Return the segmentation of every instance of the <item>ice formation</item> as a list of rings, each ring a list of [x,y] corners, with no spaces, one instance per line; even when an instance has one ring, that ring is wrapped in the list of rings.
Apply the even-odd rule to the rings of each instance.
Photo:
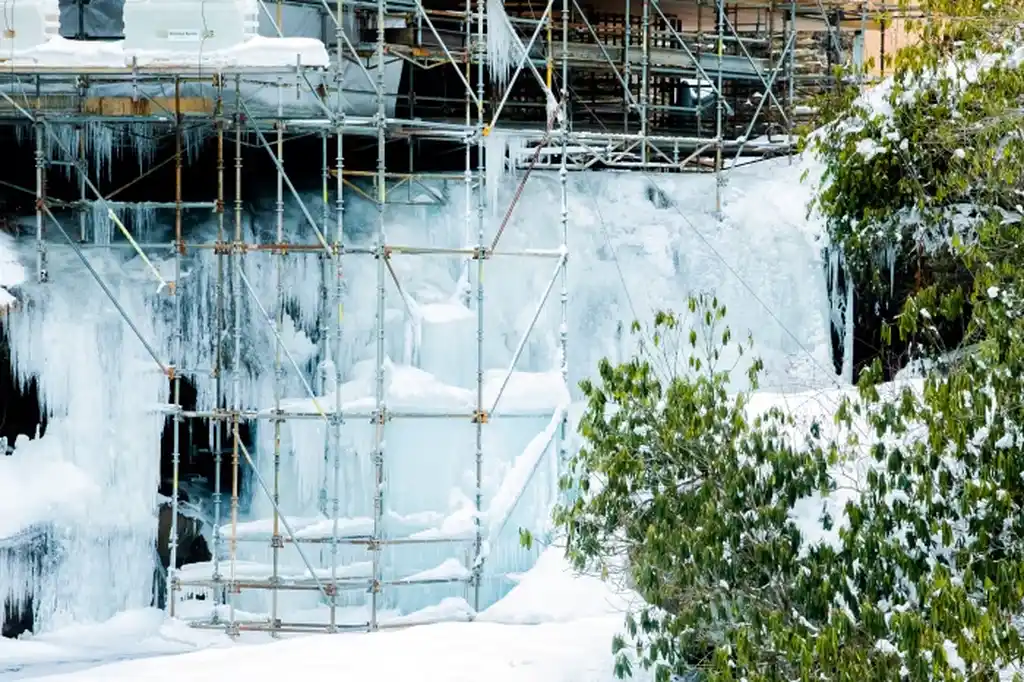
[[[516,44],[516,38],[513,34],[514,30],[505,11],[503,0],[486,0],[487,39],[487,54],[491,80],[496,85],[503,88],[507,84],[518,58],[521,54]]]
[[[0,314],[15,303],[15,297],[7,290],[21,284],[26,279],[26,271],[23,265],[19,260],[14,250],[14,239],[0,230]]]
[[[485,184],[488,190],[488,204],[493,215],[503,214],[508,205],[499,202],[499,191],[504,178],[515,175],[519,165],[523,162],[526,149],[521,138],[498,130],[492,130],[486,138],[485,149]]]
[[[831,306],[830,318],[833,329],[840,337],[841,375],[845,382],[852,383],[853,379],[854,311],[854,288],[846,278],[845,259],[840,248],[833,246],[827,249],[827,284]]]
[[[38,375],[40,397],[52,415],[44,438],[18,442],[8,467],[27,467],[24,482],[32,485],[2,497],[4,504],[39,506],[40,517],[22,521],[29,528],[39,523],[52,525],[53,546],[46,571],[36,577],[22,568],[0,578],[0,598],[30,594],[43,623],[49,627],[71,619],[108,617],[121,610],[149,605],[153,566],[155,526],[153,520],[163,416],[155,409],[167,400],[167,382],[121,320],[98,291],[84,285],[87,274],[80,271],[62,287],[24,286],[25,306],[4,320],[15,371],[25,381]],[[139,281],[131,270],[121,271],[116,259],[96,260],[97,270],[113,279],[112,289],[145,336],[156,338],[154,303],[139,295]],[[59,256],[54,252],[54,265],[68,266]],[[11,470],[3,476],[8,482],[15,480]]]
[[[820,249],[804,216],[807,190],[797,180],[800,168],[772,162],[733,171],[720,223],[713,217],[713,176],[648,176],[630,173],[582,173],[569,175],[569,386],[561,380],[557,292],[526,337],[536,307],[551,278],[554,258],[495,257],[487,262],[482,353],[485,410],[504,387],[497,411],[483,429],[480,516],[475,513],[475,426],[465,417],[476,408],[477,302],[457,296],[475,277],[456,256],[391,257],[400,289],[387,280],[383,400],[394,416],[384,427],[383,537],[409,540],[385,549],[378,571],[386,586],[381,607],[399,615],[442,604],[467,614],[478,526],[483,539],[482,607],[508,591],[537,555],[519,545],[520,527],[543,537],[557,492],[557,428],[575,385],[603,358],[631,352],[620,326],[660,308],[682,309],[691,290],[712,288],[730,307],[729,321],[736,333],[753,332],[771,387],[834,384],[829,347],[830,312]],[[53,540],[52,564],[43,575],[28,565],[0,566],[0,597],[32,595],[44,629],[70,619],[97,619],[150,602],[161,431],[169,398],[168,380],[70,250],[50,246],[50,283],[23,282],[16,292],[24,304],[4,321],[13,361],[22,382],[36,376],[51,419],[44,437],[19,442],[12,457],[0,459],[14,480],[34,481],[29,500],[0,496],[0,519],[18,519],[0,529],[0,538],[43,527]],[[280,435],[280,509],[301,542],[280,550],[281,576],[294,582],[334,576],[350,585],[337,602],[364,621],[367,582],[374,569],[364,545],[315,543],[336,531],[330,501],[339,492],[338,536],[361,539],[374,532],[373,413],[378,369],[375,364],[376,264],[370,256],[346,255],[341,347],[323,338],[326,309],[319,288],[321,255],[248,253],[241,262],[236,294],[243,329],[240,365],[231,367],[230,333],[219,339],[216,299],[217,257],[211,250],[191,250],[184,259],[178,283],[183,315],[181,367],[192,369],[199,411],[231,403],[230,380],[238,370],[240,407],[262,414],[249,445],[264,483],[272,486],[274,471],[275,348],[279,339],[264,318],[278,315],[276,268],[280,267],[284,306],[280,338],[290,360],[282,362],[280,410],[312,416],[283,423]],[[87,257],[163,362],[175,361],[174,305],[147,265],[127,249],[91,250]],[[433,187],[443,203],[388,207],[388,242],[410,246],[461,247],[466,243],[467,209],[475,221],[477,198],[455,183]],[[558,249],[561,242],[558,175],[540,172],[531,176],[502,237],[501,250]],[[236,533],[241,541],[234,575],[268,579],[271,500],[250,480]],[[346,241],[354,247],[372,245],[375,209],[355,194],[346,198]],[[498,176],[488,190],[485,234],[491,239],[516,188]],[[310,621],[325,616],[318,592],[283,592],[280,609]],[[344,420],[339,472],[324,452],[330,430],[317,412],[331,413],[339,404]],[[274,240],[272,206],[245,220],[246,241]],[[186,595],[203,594],[213,563],[189,565],[180,573]],[[309,229],[296,205],[287,201],[285,237],[306,242]],[[239,612],[267,613],[269,593],[247,592],[234,602]],[[221,395],[210,372],[217,343],[228,344]],[[169,220],[150,216],[146,224],[154,243],[170,241]],[[213,226],[197,218],[188,239],[209,241]],[[174,279],[174,262],[148,254],[163,278]],[[57,473],[75,489],[44,490]],[[121,241],[119,233],[99,230],[92,239]],[[518,346],[523,350],[510,378],[506,373]],[[219,571],[230,572],[222,541]],[[35,244],[27,242],[22,258],[31,263]],[[341,384],[333,381],[333,362],[340,362]],[[233,532],[222,513],[220,533]]]
[[[160,140],[152,126],[137,123],[115,126],[96,121],[88,121],[79,126],[54,126],[46,133],[44,146],[48,160],[52,165],[62,169],[65,175],[70,177],[75,167],[67,161],[77,156],[94,175],[109,179],[114,161],[123,159],[127,153],[134,152],[140,173],[152,165]],[[14,127],[16,139],[20,143],[27,143],[34,129],[29,125]],[[191,158],[195,151],[195,127],[184,128],[186,148]]]

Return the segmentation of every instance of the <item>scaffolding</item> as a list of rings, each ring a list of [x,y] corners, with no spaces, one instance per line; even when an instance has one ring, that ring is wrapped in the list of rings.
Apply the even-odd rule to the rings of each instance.
[[[465,583],[478,610],[486,540],[480,520],[484,433],[502,400],[484,401],[485,270],[492,259],[526,257],[551,261],[551,277],[505,376],[506,384],[547,299],[558,289],[561,323],[558,339],[561,377],[567,382],[569,223],[567,180],[571,171],[610,168],[645,171],[714,171],[719,212],[726,170],[744,157],[791,153],[802,98],[827,86],[828,68],[801,73],[799,51],[841,59],[849,32],[884,25],[895,9],[873,2],[688,0],[668,8],[658,0],[615,0],[622,6],[585,6],[582,0],[548,0],[544,6],[507,0],[496,16],[492,0],[468,0],[462,5],[424,0],[281,0],[261,9],[279,35],[286,6],[321,11],[331,66],[246,67],[144,66],[88,68],[0,65],[0,123],[30,127],[35,145],[35,205],[36,277],[46,282],[49,236],[65,240],[173,385],[167,415],[174,421],[171,544],[166,590],[172,616],[181,589],[210,589],[231,608],[242,590],[270,590],[272,597],[270,620],[214,619],[196,626],[277,633],[388,628],[379,616],[381,591],[434,580],[383,580],[380,555],[390,544],[432,541],[388,538],[382,533],[385,424],[425,415],[389,409],[384,386],[386,286],[405,294],[391,261],[396,256],[461,256],[475,271],[472,296],[476,314],[475,410],[444,416],[471,422],[475,430],[474,460],[476,527],[467,543],[473,558]],[[376,281],[374,409],[360,413],[343,412],[339,390],[334,405],[324,405],[282,340],[285,304],[282,275],[287,258],[300,252],[320,258],[322,328],[320,354],[333,360],[335,386],[342,385],[343,282],[349,258],[373,258]],[[118,217],[120,203],[101,193],[83,146],[66,145],[60,128],[82,129],[96,123],[117,127],[143,123],[167,129],[174,139],[175,196],[149,205],[174,214],[174,244],[147,244]],[[465,225],[474,227],[476,245],[445,249],[387,243],[389,197],[396,187],[440,175],[413,170],[416,146],[428,139],[463,148],[464,170],[442,176],[465,185]],[[177,330],[168,359],[143,335],[89,260],[86,209],[97,209],[111,221],[124,241],[99,245],[136,251],[173,302]],[[213,424],[215,527],[212,576],[207,580],[182,580],[175,569],[178,550],[180,424],[200,418]],[[320,420],[325,426],[324,454],[334,473],[325,501],[333,531],[324,537],[300,537],[280,508],[281,428],[290,419]],[[227,349],[218,344],[213,368],[185,368],[180,282],[184,255],[203,248],[217,254],[216,336],[231,339]],[[375,427],[373,527],[368,534],[346,535],[339,529],[342,432],[349,420],[370,420]],[[551,249],[504,250],[501,239],[532,170],[558,171],[560,247]],[[272,575],[265,581],[237,576],[240,486],[245,466],[272,507]],[[275,407],[268,412],[243,408],[241,391],[242,301],[255,308],[274,338]],[[261,148],[276,169],[274,243],[245,242],[243,146]],[[519,140],[525,153],[512,161],[522,171],[517,190],[496,230],[489,230],[484,208],[488,138],[499,133]],[[185,202],[182,190],[190,125],[212,125],[216,142],[216,194],[206,202]],[[286,167],[285,140],[296,134],[321,139],[320,175],[324,200],[318,217],[303,200]],[[48,150],[55,147],[80,181],[78,234],[54,215],[57,205],[47,194]],[[369,179],[376,212],[373,247],[353,247],[346,238],[344,192],[359,177]],[[330,623],[286,622],[279,616],[278,593],[287,590],[318,591],[331,607]],[[243,422],[269,419],[274,432],[273,478],[264,478],[239,432]],[[488,76],[488,35],[501,29],[518,46],[510,77],[499,84]],[[182,379],[207,371],[215,378],[218,409],[189,411],[182,407]],[[268,308],[260,302],[243,266],[245,259],[272,258],[277,297]],[[185,243],[182,216],[195,208],[215,213],[218,237],[211,243]],[[341,623],[336,616],[337,597],[344,589],[370,592],[368,622]],[[337,559],[341,546],[363,546],[372,556],[369,579],[339,577]],[[283,410],[282,375],[295,371],[316,409],[306,413]],[[376,167],[372,171],[346,168],[346,141],[370,139],[376,148]],[[284,206],[290,196],[315,239],[295,244],[285,239]],[[354,114],[346,101],[351,73],[360,73],[373,110]],[[280,576],[280,551],[293,545],[310,573],[304,579]],[[391,94],[386,86],[384,63],[400,59],[409,76],[408,92]],[[409,144],[410,162],[403,173],[388,170],[386,147],[397,139]],[[174,248],[174,275],[167,279],[147,256],[147,250]],[[303,548],[328,545],[332,574],[321,577]],[[246,95],[247,82],[265,86],[270,77],[277,91],[276,107]],[[554,445],[560,462],[567,460],[567,414],[560,413]],[[302,93],[314,102],[315,114],[285,105],[285,93]],[[230,534],[221,536],[220,499],[230,495]],[[459,96],[428,94],[440,82],[463,89]],[[105,85],[128,89],[131,96],[96,96]],[[231,490],[220,487],[223,467],[230,468]],[[234,169],[234,197],[225,196],[229,170]],[[173,90],[173,96],[153,95],[154,89]],[[344,28],[355,20],[355,40]],[[333,222],[327,199],[333,193]]]

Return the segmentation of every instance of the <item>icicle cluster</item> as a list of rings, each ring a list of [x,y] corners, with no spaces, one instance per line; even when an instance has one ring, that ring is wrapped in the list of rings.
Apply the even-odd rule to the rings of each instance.
[[[853,383],[854,303],[854,288],[848,278],[845,258],[840,247],[833,244],[827,248],[826,271],[826,280],[830,305],[830,315],[831,325],[841,340],[841,352],[842,362],[841,378],[848,383]]]
[[[487,41],[487,55],[491,82],[500,88],[504,88],[515,68],[517,59],[520,55],[520,51],[516,43],[512,27],[506,14],[503,0],[487,0],[486,7]]]
[[[499,204],[499,191],[502,179],[515,174],[517,170],[525,149],[522,138],[514,135],[510,135],[499,130],[492,130],[486,138],[485,153],[485,182],[488,193],[488,203],[494,216],[502,213],[505,207]]]

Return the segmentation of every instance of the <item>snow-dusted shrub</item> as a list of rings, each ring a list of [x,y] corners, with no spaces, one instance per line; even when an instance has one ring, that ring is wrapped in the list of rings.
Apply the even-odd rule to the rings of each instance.
[[[617,366],[602,362],[597,382],[582,384],[589,404],[580,426],[585,442],[563,482],[570,501],[556,511],[555,520],[566,535],[568,556],[577,568],[625,580],[649,605],[626,616],[625,632],[615,640],[618,674],[626,678],[637,664],[657,670],[658,680],[699,671],[706,680],[990,680],[1013,670],[1024,654],[1017,626],[1024,596],[1024,461],[1020,454],[1021,437],[1009,415],[1021,402],[999,402],[1024,393],[1024,342],[1015,341],[1019,372],[990,372],[976,363],[1004,356],[993,345],[946,374],[937,373],[912,388],[878,393],[870,384],[841,403],[833,422],[801,422],[777,408],[752,415],[745,396],[726,393],[726,372],[713,365],[731,339],[718,303],[705,297],[690,301],[698,326],[689,331],[675,314],[660,313],[637,357]],[[998,310],[1001,293],[976,306],[979,315]]]
[[[964,316],[972,350],[932,370],[914,387],[877,389],[877,373],[862,374],[860,392],[843,400],[830,421],[804,422],[778,409],[752,416],[745,396],[727,395],[725,373],[714,362],[732,342],[717,300],[693,298],[694,329],[673,313],[660,314],[636,358],[617,366],[602,362],[597,380],[582,385],[589,406],[579,426],[585,442],[563,482],[569,500],[555,515],[576,568],[609,574],[617,567],[650,606],[627,617],[624,635],[615,640],[619,674],[626,677],[635,663],[655,669],[660,680],[697,671],[707,680],[779,681],[800,680],[874,681],[993,680],[1017,675],[1024,655],[1020,629],[1024,612],[1024,304],[1023,143],[1017,131],[1024,106],[1024,78],[1016,60],[1021,2],[940,1],[933,8],[977,13],[980,17],[937,21],[921,30],[924,41],[906,55],[892,83],[816,139],[828,170],[818,204],[850,266],[877,270],[879,253],[907,241],[946,252],[971,274],[967,281],[931,281],[909,295],[899,329],[904,335],[928,331],[937,316]],[[808,523],[807,510],[820,510],[815,523]]]

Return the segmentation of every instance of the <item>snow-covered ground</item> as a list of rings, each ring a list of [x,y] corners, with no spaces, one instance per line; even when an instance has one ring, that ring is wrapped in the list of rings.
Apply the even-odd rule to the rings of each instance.
[[[148,682],[189,680],[195,682],[231,679],[267,680],[299,675],[305,680],[323,676],[355,682],[372,679],[456,682],[484,679],[496,682],[612,682],[611,637],[622,629],[624,610],[635,596],[617,591],[596,578],[573,575],[558,548],[550,548],[506,597],[469,623],[440,623],[372,633],[286,636],[276,642],[264,635],[246,634],[236,642],[217,632],[195,630],[152,609],[120,614],[106,623],[92,626],[75,626],[25,640],[0,640],[0,678],[77,682],[90,680]]]

